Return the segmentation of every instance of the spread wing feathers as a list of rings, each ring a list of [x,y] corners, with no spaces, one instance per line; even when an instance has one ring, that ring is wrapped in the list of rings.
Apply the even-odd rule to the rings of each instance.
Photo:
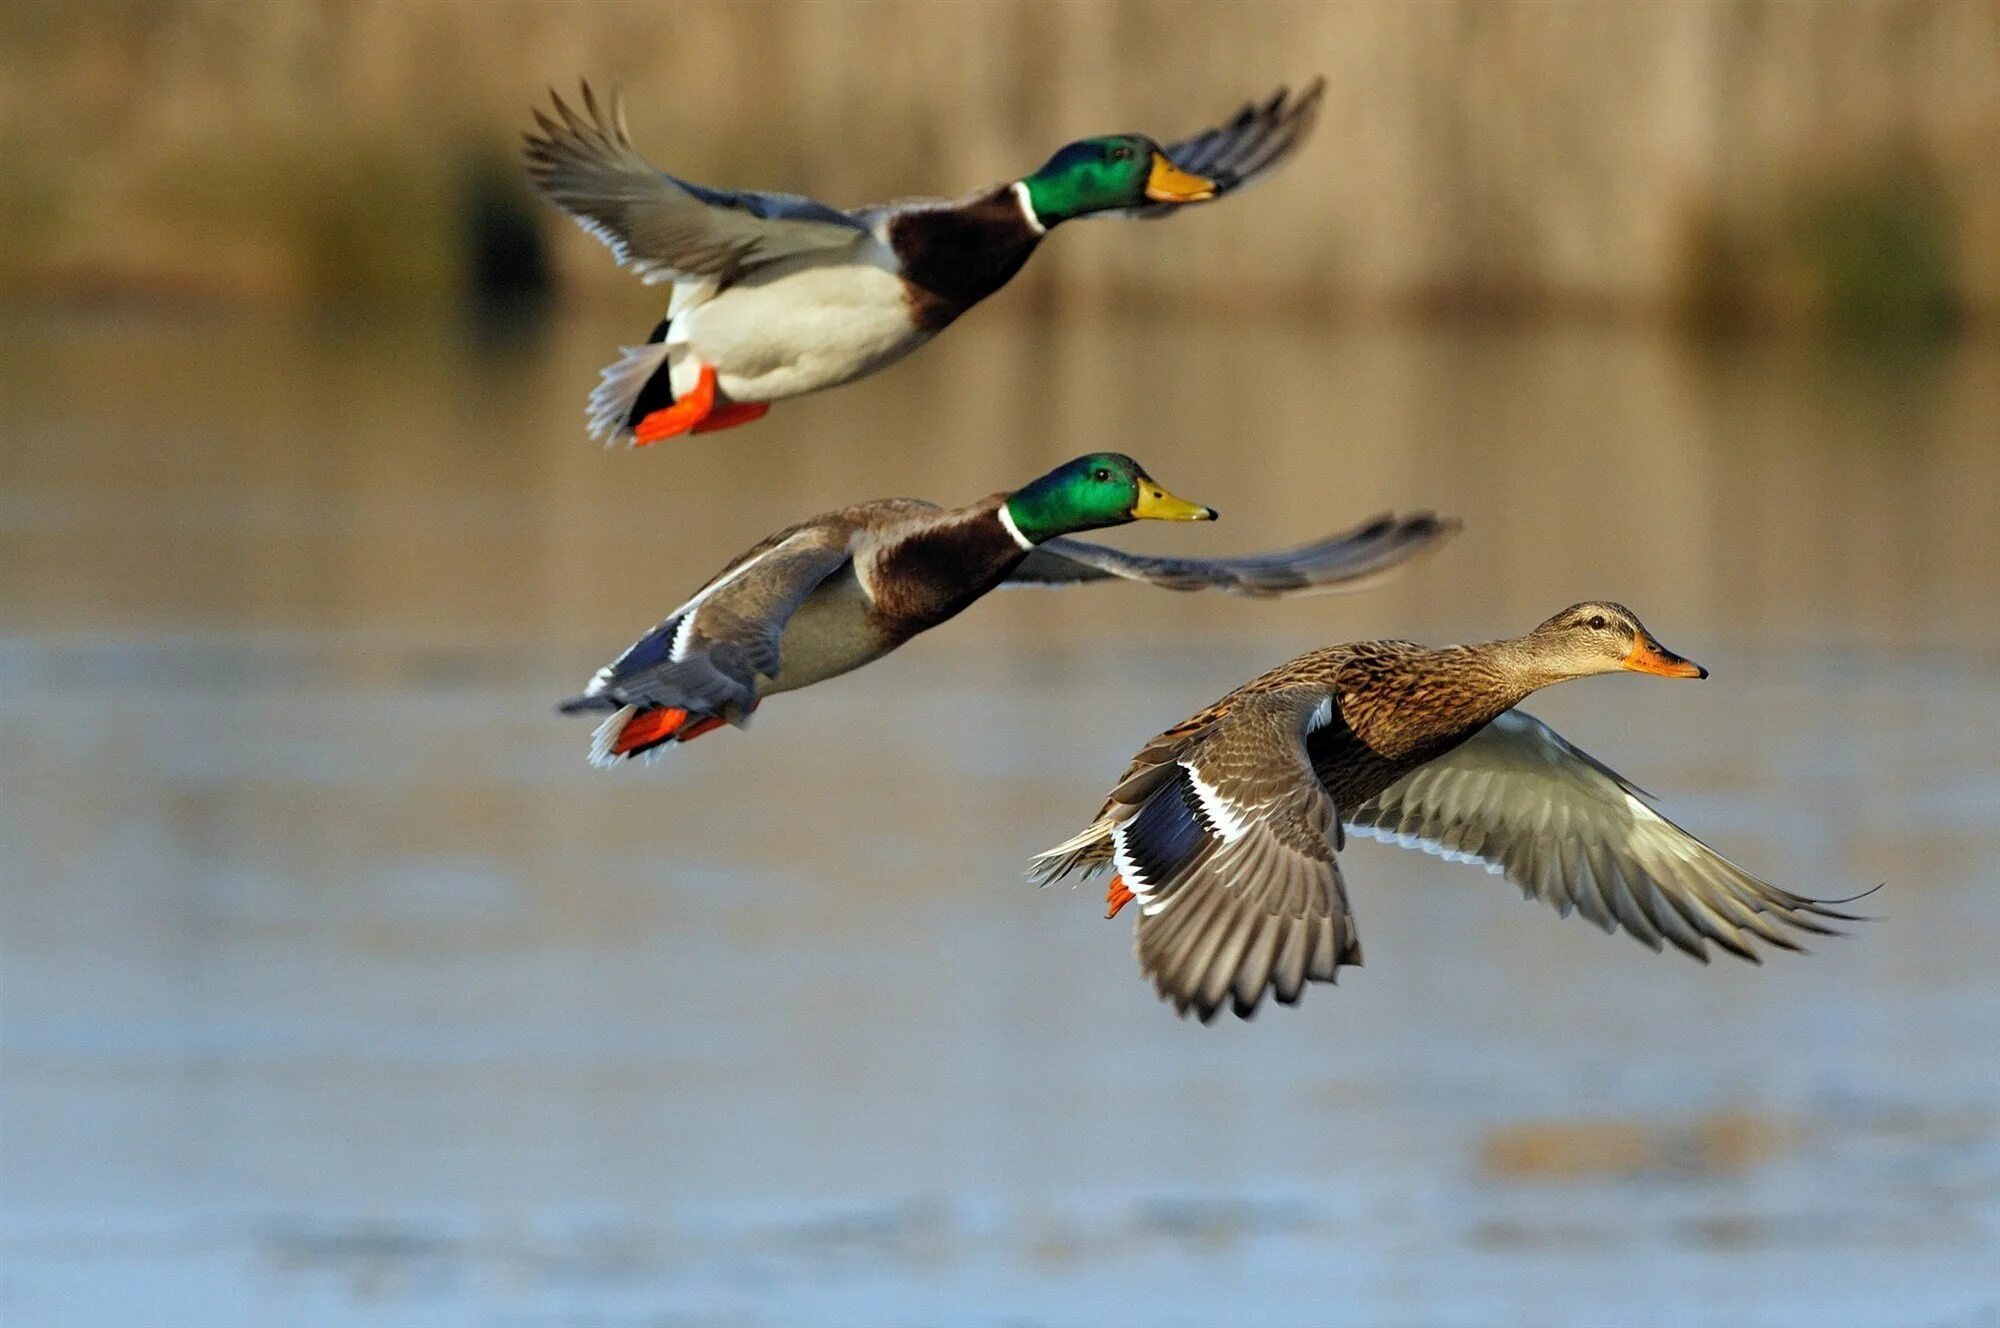
[[[727,716],[740,722],[754,705],[758,676],[774,677],[780,669],[779,642],[789,618],[818,585],[848,562],[853,526],[842,523],[793,530],[740,559],[595,677],[583,695],[561,706],[564,711],[613,710],[632,704],[641,708],[679,706],[698,714]]]
[[[1114,863],[1138,902],[1137,949],[1141,969],[1178,1011],[1208,1021],[1228,1002],[1239,1017],[1249,1018],[1268,989],[1282,1003],[1296,1002],[1308,980],[1333,980],[1341,963],[1360,964],[1361,953],[1329,836],[1338,834],[1338,815],[1306,758],[1305,735],[1331,714],[1325,691],[1302,689],[1244,698],[1186,742],[1165,745],[1174,754],[1155,764],[1140,763],[1115,792],[1099,833],[1109,832]],[[1043,856],[1050,860],[1084,847],[1080,838]]]
[[[585,82],[580,112],[551,92],[554,115],[535,110],[539,133],[525,133],[524,153],[530,175],[545,194],[651,285],[684,276],[729,281],[746,269],[791,255],[852,246],[869,238],[867,227],[853,216],[799,195],[710,189],[657,171],[632,145],[618,93],[605,108]]]
[[[1182,754],[1199,742],[1230,709],[1238,698],[1233,694],[1158,735],[1137,754],[1105,800],[1095,820],[1076,836],[1034,856],[1026,876],[1040,889],[1076,872],[1088,876],[1113,863],[1113,833],[1119,824],[1131,818],[1174,769]]]
[[[1458,522],[1425,512],[1404,517],[1383,514],[1351,530],[1294,548],[1230,558],[1202,559],[1140,555],[1065,537],[1047,540],[1026,556],[1004,585],[1061,586],[1114,578],[1141,581],[1172,590],[1213,589],[1256,598],[1355,590],[1371,584],[1437,548],[1459,530]]]
[[[1316,77],[1295,98],[1282,86],[1263,103],[1248,102],[1226,122],[1162,147],[1163,153],[1180,169],[1211,178],[1217,185],[1213,198],[1219,198],[1252,184],[1283,162],[1312,131],[1323,99],[1325,79]],[[1171,214],[1185,204],[1157,204],[1126,210],[1122,215],[1156,219]]]
[[[1354,810],[1348,828],[1377,839],[1417,848],[1451,860],[1479,863],[1567,915],[1573,909],[1608,932],[1621,928],[1657,952],[1667,942],[1706,963],[1708,941],[1755,963],[1750,937],[1790,951],[1802,948],[1777,923],[1807,932],[1836,934],[1813,919],[1857,920],[1819,900],[1798,896],[1751,876],[1654,810],[1640,790],[1525,712],[1509,710],[1467,743],[1419,768]]]

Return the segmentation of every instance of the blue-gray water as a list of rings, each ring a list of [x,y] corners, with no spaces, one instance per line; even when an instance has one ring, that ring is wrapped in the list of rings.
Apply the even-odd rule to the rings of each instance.
[[[1991,344],[1885,361],[1831,349],[1742,345],[1709,355],[1636,331],[1458,335],[1103,321],[1052,332],[979,316],[909,365],[741,430],[634,453],[602,453],[579,435],[580,400],[620,325],[567,325],[526,346],[466,348],[444,331],[76,316],[0,328],[0,1318],[11,1328],[906,1324],[1863,1325],[2000,1325],[2000,566],[2000,376]],[[1619,677],[1562,688],[1532,706],[1733,857],[1804,893],[1845,894],[1887,880],[1859,933],[1757,967],[1656,955],[1525,902],[1493,877],[1369,843],[1346,855],[1369,967],[1249,1025],[1184,1026],[1152,998],[1094,890],[1034,892],[1018,879],[1025,854],[1073,831],[1141,739],[1303,647],[1364,634],[1462,640],[1520,630],[1581,596],[1616,596],[1715,676],[1700,686]],[[869,671],[766,706],[750,733],[720,732],[651,769],[588,770],[583,726],[548,706],[763,531],[829,504],[899,491],[963,500],[1103,445],[1129,450],[1222,523],[1115,535],[1134,546],[1221,551],[1301,538],[1388,506],[1432,505],[1466,518],[1461,541],[1393,586],[1358,597],[1269,606],[1120,588],[1003,595]]]

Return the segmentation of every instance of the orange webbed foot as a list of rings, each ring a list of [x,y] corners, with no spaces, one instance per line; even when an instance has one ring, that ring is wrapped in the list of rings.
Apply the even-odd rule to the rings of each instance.
[[[633,446],[639,447],[695,430],[715,412],[716,372],[712,365],[704,363],[700,367],[697,383],[690,391],[670,406],[650,413],[641,420],[634,431]]]
[[[687,743],[722,726],[726,721],[720,716],[708,716],[690,725],[678,734],[678,742]]]
[[[720,727],[727,721],[719,716],[692,717],[687,709],[680,707],[665,707],[660,709],[641,711],[628,720],[613,742],[610,751],[613,756],[639,755],[665,743],[686,743]]]
[[[637,713],[623,726],[610,749],[614,756],[634,753],[672,738],[688,718],[688,711],[677,706]]]
[[[1121,875],[1115,875],[1110,880],[1107,890],[1107,912],[1104,917],[1108,920],[1114,919],[1123,908],[1137,897],[1135,893],[1125,886]]]
[[[750,423],[764,416],[770,408],[770,402],[739,402],[716,406],[704,420],[692,428],[691,433],[701,434],[723,430]]]

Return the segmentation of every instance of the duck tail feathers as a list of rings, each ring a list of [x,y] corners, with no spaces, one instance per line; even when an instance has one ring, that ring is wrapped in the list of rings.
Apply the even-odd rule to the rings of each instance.
[[[673,403],[672,391],[667,381],[668,362],[673,346],[663,341],[621,348],[621,358],[601,371],[599,384],[591,393],[588,404],[588,434],[610,445],[631,439],[643,396],[654,410]],[[658,379],[658,386],[649,394],[646,389]],[[655,403],[652,397],[665,397]]]
[[[1080,872],[1086,876],[1111,862],[1112,854],[1112,824],[1100,820],[1089,826],[1074,837],[1037,854],[1030,861],[1027,877],[1036,887],[1045,887],[1075,872]]]
[[[593,732],[589,754],[590,765],[600,769],[608,769],[617,765],[624,757],[616,748],[624,729],[637,715],[637,707],[628,705],[618,709],[601,723]]]

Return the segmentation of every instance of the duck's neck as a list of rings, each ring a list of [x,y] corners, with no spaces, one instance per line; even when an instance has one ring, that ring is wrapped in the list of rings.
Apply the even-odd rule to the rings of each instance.
[[[1430,648],[1403,641],[1353,647],[1339,668],[1341,713],[1348,727],[1380,758],[1421,763],[1462,743],[1541,686],[1558,679],[1531,650],[1516,640]]]
[[[1071,489],[1059,472],[1004,496],[998,506],[996,517],[1016,544],[1025,551],[1049,539],[1091,528],[1088,524],[1079,524],[1077,504]]]
[[[1572,669],[1555,663],[1528,638],[1512,638],[1453,649],[1474,660],[1476,667],[1468,670],[1467,695],[1484,724],[1543,687],[1577,676]]]
[[[1013,498],[1007,498],[1000,502],[995,513],[995,518],[1013,543],[1024,552],[1030,551],[1044,539],[1049,537],[1033,524],[1032,520],[1024,527],[1021,518],[1015,514]]]
[[[911,209],[895,217],[889,225],[889,240],[901,265],[901,275],[912,292],[913,319],[926,332],[937,332],[966,310],[1007,283],[1033,252],[1047,229],[1035,213],[1026,188],[1009,183],[952,204]]]

